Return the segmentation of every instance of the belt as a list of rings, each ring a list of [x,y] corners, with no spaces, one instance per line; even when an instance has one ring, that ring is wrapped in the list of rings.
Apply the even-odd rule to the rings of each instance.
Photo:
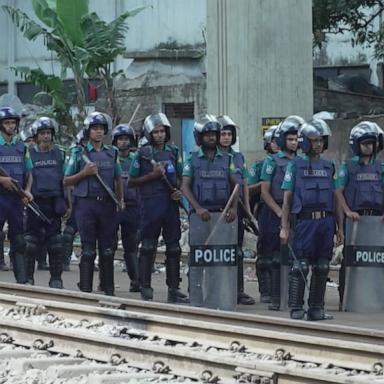
[[[305,212],[300,212],[297,216],[298,219],[303,220],[318,220],[329,216],[333,216],[333,212],[325,211],[303,211]]]
[[[87,196],[86,198],[92,199],[98,201],[111,201],[110,197],[108,196]]]
[[[364,216],[380,216],[384,213],[382,211],[374,209],[362,209],[357,211],[359,215]]]

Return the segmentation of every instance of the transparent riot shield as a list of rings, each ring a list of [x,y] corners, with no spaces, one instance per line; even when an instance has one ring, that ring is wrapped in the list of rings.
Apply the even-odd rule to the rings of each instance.
[[[227,223],[220,219],[221,213],[211,213],[211,219],[207,222],[203,222],[197,214],[193,213],[190,216],[189,238],[190,244],[189,291],[191,305],[223,310],[235,310],[237,302],[237,226],[237,219],[231,223]]]
[[[288,309],[288,300],[289,280],[289,276],[291,268],[291,259],[290,252],[288,244],[282,244],[280,248],[280,258],[281,262],[280,267],[280,310],[284,311]]]
[[[346,220],[346,229],[345,233],[346,237],[344,254],[346,267],[345,276],[345,285],[343,305],[343,310],[355,312],[379,312],[384,310],[384,225],[381,216],[362,216],[359,221]]]

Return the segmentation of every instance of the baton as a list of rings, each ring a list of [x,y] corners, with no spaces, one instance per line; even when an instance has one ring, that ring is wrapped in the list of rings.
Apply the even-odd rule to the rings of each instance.
[[[257,237],[259,234],[258,225],[256,220],[253,216],[249,214],[245,207],[244,203],[240,198],[239,200],[239,205],[242,211],[245,215],[244,219],[246,220],[245,226],[247,230],[247,226]]]
[[[136,107],[131,117],[131,118],[128,123],[128,126],[130,126],[133,120],[141,105],[141,103],[139,103]]]
[[[101,177],[99,173],[98,172],[93,176],[96,176],[97,179],[108,194],[120,210],[123,210],[123,208],[116,195],[112,190],[105,182]],[[92,163],[91,162],[91,160],[86,156],[84,152],[82,154],[82,158],[86,164]]]
[[[221,223],[228,211],[233,202],[233,201],[237,194],[239,190],[239,184],[236,184],[231,194],[229,199],[222,212],[218,219],[207,238],[204,244],[205,246],[208,245],[211,240],[213,236],[217,231],[217,230],[219,223]]]

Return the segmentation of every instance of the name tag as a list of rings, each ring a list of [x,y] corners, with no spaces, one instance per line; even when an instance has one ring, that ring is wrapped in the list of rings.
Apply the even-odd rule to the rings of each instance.
[[[359,173],[361,174],[357,174],[356,177],[357,181],[378,181],[379,179],[379,175],[377,174],[373,174]]]
[[[304,176],[324,177],[326,177],[328,176],[326,170],[311,170],[307,169],[305,170],[304,171]]]

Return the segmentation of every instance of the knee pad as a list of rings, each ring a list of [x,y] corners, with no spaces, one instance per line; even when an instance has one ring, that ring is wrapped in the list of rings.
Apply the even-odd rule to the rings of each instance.
[[[39,239],[35,236],[28,234],[24,235],[26,251],[29,253],[34,253],[37,251],[39,244]]]
[[[267,257],[263,256],[265,255],[261,255],[257,257],[256,262],[256,268],[261,270],[265,270],[270,268],[271,266],[271,260]]]
[[[73,236],[74,237],[76,232],[75,231],[73,227],[67,225],[64,229],[62,234],[64,242],[65,241],[69,241],[73,240]]]
[[[114,255],[114,252],[112,248],[105,248],[101,250],[100,251],[100,255],[104,260],[105,261],[113,259]]]
[[[293,264],[291,272],[293,276],[299,276],[302,274],[306,277],[309,271],[308,261],[305,259],[301,259],[299,260],[295,260]]]
[[[61,253],[63,243],[63,239],[62,235],[58,234],[57,235],[51,236],[48,240],[48,244],[47,244],[49,252],[50,251],[55,252],[60,251]]]
[[[95,245],[87,243],[86,243],[82,245],[82,253],[81,257],[83,261],[91,261],[93,262],[96,256],[96,249]]]
[[[329,269],[329,260],[325,258],[321,258],[317,260],[316,261],[313,266],[313,274],[317,276],[324,276],[328,275]]]
[[[167,258],[176,258],[180,257],[181,253],[181,249],[179,243],[174,243],[166,246],[166,252]]]
[[[26,246],[26,242],[23,235],[17,235],[12,239],[11,243],[13,243],[13,251],[15,254],[18,253],[24,254],[25,252]]]
[[[154,252],[157,250],[157,246],[158,242],[157,239],[143,239],[142,242],[141,247],[141,251],[151,253],[149,252]]]

